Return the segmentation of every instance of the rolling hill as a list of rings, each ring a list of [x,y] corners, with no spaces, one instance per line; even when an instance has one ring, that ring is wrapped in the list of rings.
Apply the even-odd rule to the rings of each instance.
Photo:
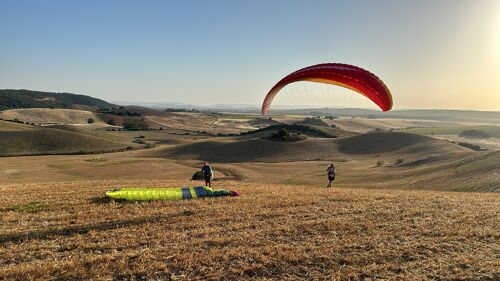
[[[500,126],[496,125],[497,126],[491,125],[456,125],[454,126],[443,126],[428,128],[412,128],[406,129],[403,131],[417,134],[428,135],[458,135],[464,131],[471,130],[478,130],[486,133],[492,137],[500,138]]]
[[[242,133],[242,135],[248,136],[257,135],[262,135],[262,133],[271,133],[276,132],[281,129],[284,129],[291,132],[296,133],[301,133],[301,134],[313,137],[334,138],[356,135],[357,134],[351,132],[342,130],[338,128],[327,126],[310,125],[308,124],[295,123],[293,124],[281,124],[271,125],[263,128]]]
[[[448,142],[424,136],[412,134],[387,132],[379,132],[335,139],[331,138],[309,138],[305,140],[293,142],[280,142],[263,139],[260,133],[256,138],[249,138],[245,136],[234,138],[214,139],[195,141],[191,143],[163,149],[159,151],[155,151],[153,157],[162,157],[180,159],[192,159],[205,160],[223,163],[256,161],[257,162],[272,162],[316,160],[325,160],[351,158],[357,155],[361,157],[367,154],[391,154],[397,156],[411,156],[415,158],[425,155],[438,155],[450,153],[468,152],[470,150]]]
[[[399,171],[402,178],[407,180],[406,184],[411,188],[418,189],[431,189],[436,190],[459,191],[474,192],[478,191],[483,192],[496,192],[500,191],[500,151],[491,151],[493,152],[476,153],[472,153],[458,157],[453,160],[439,163],[439,165],[424,165],[418,169],[400,169]]]
[[[339,139],[337,143],[339,151],[346,154],[360,155],[375,154],[379,153],[396,152],[404,154],[411,153],[426,153],[431,154],[437,152],[451,152],[464,149],[452,144],[429,137],[410,133],[390,132],[373,132],[346,138]]]
[[[134,145],[130,143],[114,140],[115,139],[85,133],[85,131],[73,131],[53,128],[32,126],[3,121],[0,121],[0,156],[42,155],[45,154],[72,154],[79,153],[83,154],[88,153],[108,152],[121,150]]]
[[[84,95],[65,93],[45,92],[39,91],[4,89],[0,91],[0,110],[23,108],[64,108],[79,109],[94,110],[102,108],[110,108],[116,106],[103,100]]]
[[[99,123],[104,124],[104,122],[100,119],[96,113],[90,111],[71,109],[29,108],[31,109],[15,109],[0,111],[0,119],[9,120],[18,120],[22,122],[26,122],[40,124],[87,124],[88,119],[93,119],[95,123]]]
[[[14,122],[12,122],[0,120],[0,132],[7,131],[30,131],[34,128],[31,126],[29,126],[27,125]]]

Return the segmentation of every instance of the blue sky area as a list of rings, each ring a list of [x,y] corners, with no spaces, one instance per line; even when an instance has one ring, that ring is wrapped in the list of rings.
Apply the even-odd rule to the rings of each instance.
[[[0,7],[0,88],[27,89],[79,93],[114,101],[171,101],[198,104],[232,103],[245,104],[259,104],[269,89],[283,76],[299,68],[323,62],[340,62],[358,65],[373,72],[386,82],[394,96],[394,108],[451,108],[500,110],[500,0],[461,1],[457,0],[425,1],[394,0],[366,1],[116,1],[109,0],[63,1],[1,0]],[[371,107],[371,103],[347,90],[308,84],[304,82],[286,88],[276,103],[284,105],[288,104]]]

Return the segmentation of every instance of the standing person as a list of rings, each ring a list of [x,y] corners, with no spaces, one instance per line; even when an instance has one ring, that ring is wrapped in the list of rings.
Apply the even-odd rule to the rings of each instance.
[[[333,181],[335,180],[336,168],[333,162],[328,166],[327,170],[328,178],[329,184],[328,182],[327,188],[330,188]]]
[[[213,178],[213,172],[211,167],[206,160],[201,170],[202,172],[203,178],[205,182],[205,186],[211,187],[211,182]]]

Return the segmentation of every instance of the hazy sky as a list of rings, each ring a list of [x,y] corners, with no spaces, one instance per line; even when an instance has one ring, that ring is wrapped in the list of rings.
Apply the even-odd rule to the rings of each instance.
[[[230,103],[259,104],[269,89],[283,76],[302,67],[323,62],[340,62],[358,65],[375,73],[387,84],[394,97],[394,108],[448,108],[500,110],[500,0],[461,0],[327,1],[256,0],[250,1],[134,1],[115,0],[48,1],[0,0],[0,88],[29,89],[87,94],[110,101],[170,101],[200,104]],[[276,100],[276,104],[289,104],[368,107],[372,104],[362,96],[334,86],[322,86],[304,82],[288,86]]]

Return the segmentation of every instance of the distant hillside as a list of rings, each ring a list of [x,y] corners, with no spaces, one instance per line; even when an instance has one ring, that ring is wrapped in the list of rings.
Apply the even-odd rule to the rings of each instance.
[[[331,108],[327,107],[321,108],[297,108],[293,109],[276,107],[271,109],[270,116],[277,115],[300,115],[321,116],[344,117],[353,117],[376,118],[407,119],[430,120],[453,122],[468,122],[494,124],[500,123],[500,111],[485,111],[463,110],[416,109],[414,110],[392,110],[388,112],[383,112],[378,110],[355,108]],[[234,107],[230,112],[239,113],[243,113],[256,114],[260,113],[260,107],[256,107],[248,109],[241,109]]]
[[[33,129],[33,126],[31,126],[19,123],[0,120],[0,133],[4,131],[29,131]]]
[[[277,132],[281,129],[284,129],[293,133],[300,133],[307,136],[329,138],[333,138],[349,136],[356,135],[356,133],[346,131],[333,127],[312,125],[306,124],[300,124],[282,124],[272,125],[264,128],[246,132],[241,133],[241,135],[260,135],[265,132],[269,134]]]
[[[492,151],[494,152],[474,153],[470,153],[453,161],[449,161],[439,166],[435,166],[423,167],[423,169],[413,172],[417,178],[410,183],[410,187],[416,189],[425,189],[444,190],[459,191],[500,192],[500,151]],[[407,173],[405,176],[409,176]]]
[[[116,106],[100,99],[87,96],[67,93],[62,93],[46,92],[26,90],[18,90],[7,89],[3,90],[0,90],[0,110],[24,108],[62,108],[79,109],[94,110],[102,108],[108,108]]]
[[[374,132],[355,136],[348,138],[343,138],[338,141],[338,148],[340,152],[348,154],[356,154],[360,155],[389,152],[420,144],[426,144],[426,148],[431,144],[445,144],[441,141],[437,141],[429,137],[415,134],[394,132]]]
[[[40,124],[87,124],[89,119],[93,119],[96,124],[98,123],[105,124],[94,112],[74,109],[61,109],[39,108],[31,108],[29,109],[11,109],[0,112],[0,119],[9,120],[18,120],[24,122]]]
[[[0,121],[0,156],[36,155],[51,154],[74,154],[97,153],[125,150],[128,147],[137,145],[126,142],[118,141],[111,137],[108,137],[98,131],[79,129],[81,130],[70,130],[32,126],[3,121]]]
[[[495,125],[487,126],[462,125],[458,126],[446,126],[431,128],[408,128],[401,131],[412,133],[426,135],[459,135],[465,131],[474,130],[479,130],[488,135],[496,138],[500,138],[500,126]]]
[[[206,160],[211,162],[226,163],[257,162],[273,162],[294,161],[319,160],[336,154],[337,150],[336,146],[332,139],[323,138],[319,139],[310,138],[305,140],[294,142],[280,142],[257,138],[252,139],[220,141],[216,140],[200,141],[169,148],[144,153],[150,157],[154,157],[180,159],[189,159]]]
[[[419,159],[430,154],[435,156],[470,152],[470,150],[448,142],[420,135],[402,133],[380,132],[340,138],[311,138],[294,142],[280,142],[259,138],[260,134],[251,139],[247,136],[233,139],[209,140],[204,140],[151,152],[146,152],[147,156],[180,159],[188,159],[207,160],[211,162],[226,163],[253,162],[274,162],[339,159],[350,158],[367,154],[383,154],[389,158],[405,156],[405,160],[414,159]]]
[[[489,123],[496,123],[500,122],[500,112],[496,111],[483,111],[461,110],[394,110],[387,112],[383,112],[376,110],[349,108],[312,108],[314,109],[274,110],[271,113],[280,114],[301,114],[319,116],[348,117],[382,118],[410,119],[429,120],[464,122]]]

